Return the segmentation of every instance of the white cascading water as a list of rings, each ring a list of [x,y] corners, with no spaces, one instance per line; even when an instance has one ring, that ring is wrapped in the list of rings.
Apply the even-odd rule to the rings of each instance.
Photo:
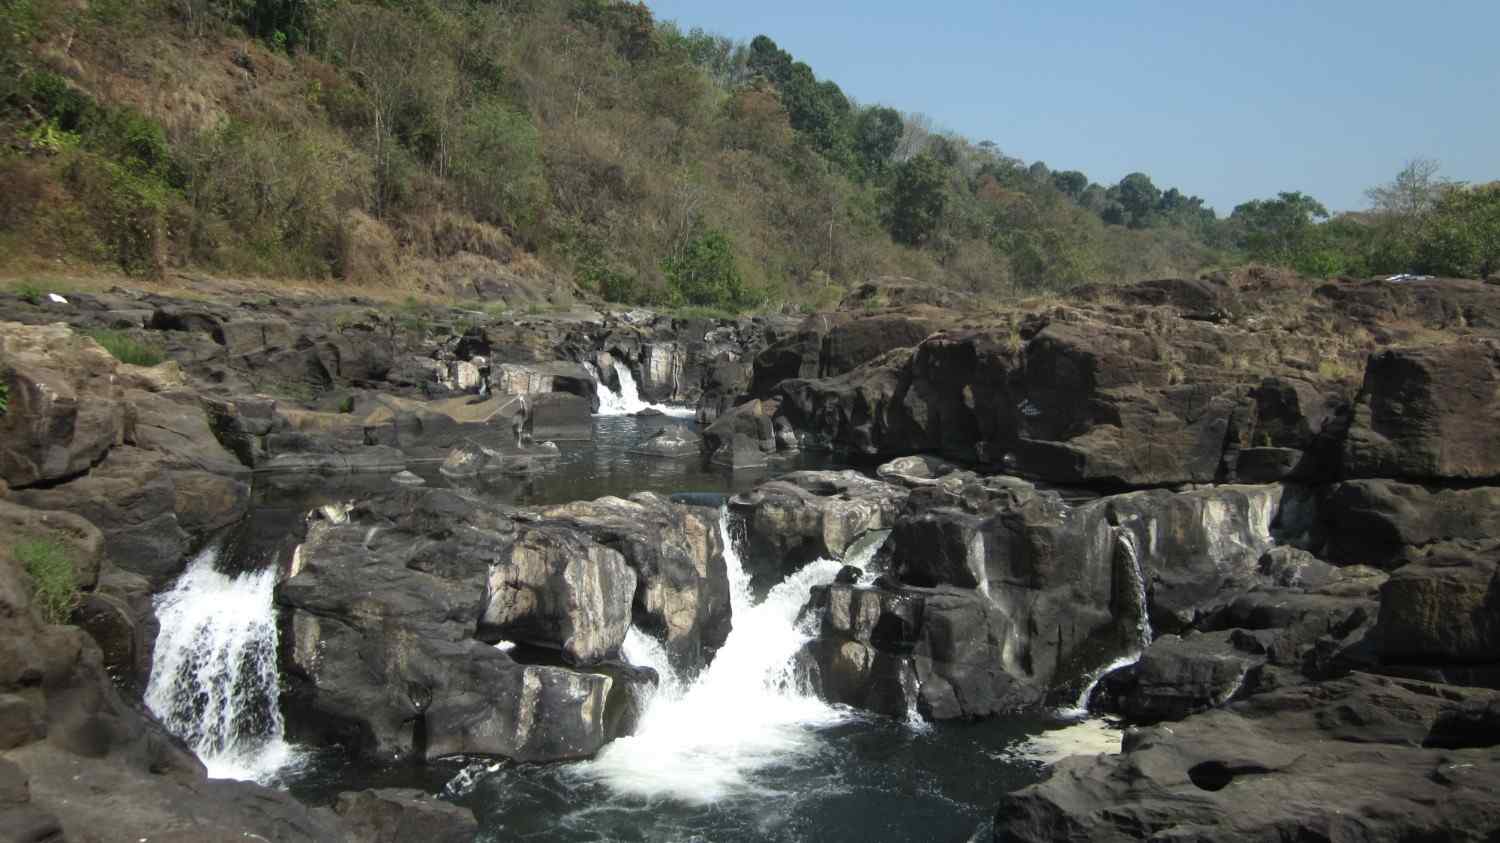
[[[1115,563],[1118,567],[1121,556],[1128,564],[1126,569],[1131,577],[1136,599],[1136,639],[1132,650],[1091,674],[1074,706],[1059,713],[1066,717],[1087,717],[1089,701],[1098,685],[1108,674],[1138,662],[1152,642],[1153,634],[1150,625],[1148,595],[1145,577],[1141,564],[1137,540],[1134,533],[1125,527],[1116,527],[1114,541]]]
[[[689,417],[695,414],[694,408],[661,404],[653,404],[643,401],[640,397],[638,387],[629,368],[616,359],[612,364],[621,390],[617,393],[607,386],[597,369],[590,363],[585,365],[595,377],[600,404],[598,415],[605,416],[634,415],[644,410],[651,409],[657,410],[665,415]]]
[[[799,688],[792,675],[793,656],[810,637],[796,623],[799,610],[807,602],[811,586],[830,583],[843,563],[832,560],[816,560],[779,584],[759,603],[754,603],[749,579],[728,529],[727,512],[719,519],[731,589],[733,630],[711,665],[689,685],[675,676],[659,643],[636,631],[626,641],[626,655],[635,665],[655,667],[663,680],[648,705],[635,735],[614,741],[594,760],[576,768],[580,776],[605,783],[618,793],[650,799],[666,798],[694,804],[707,804],[742,796],[775,793],[768,786],[754,782],[753,773],[818,750],[818,729],[845,721],[855,715],[835,708]]]
[[[220,549],[211,545],[192,561],[171,589],[156,597],[156,610],[160,626],[145,702],[162,723],[190,746],[206,766],[210,777],[266,781],[294,759],[295,753],[284,738],[284,721],[279,707],[278,636],[273,600],[278,573],[275,565],[231,577],[216,570]]]

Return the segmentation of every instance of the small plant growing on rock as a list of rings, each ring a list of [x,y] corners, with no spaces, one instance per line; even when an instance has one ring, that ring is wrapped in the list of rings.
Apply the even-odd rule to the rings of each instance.
[[[32,282],[24,281],[17,285],[14,289],[15,294],[23,301],[32,305],[39,305],[45,294],[41,287]]]
[[[147,367],[155,366],[165,361],[165,356],[159,348],[152,344],[139,340],[125,332],[112,330],[95,330],[87,333],[121,363]]]
[[[20,542],[13,550],[15,558],[22,563],[35,588],[36,603],[45,621],[56,624],[66,623],[78,601],[78,590],[73,561],[65,546],[54,538],[34,538]]]

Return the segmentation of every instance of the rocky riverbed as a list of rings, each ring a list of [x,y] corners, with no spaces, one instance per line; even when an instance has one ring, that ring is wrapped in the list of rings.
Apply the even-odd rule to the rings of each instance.
[[[499,839],[542,807],[493,810],[478,779],[516,777],[613,811],[619,793],[657,807],[553,836],[707,835],[716,839],[846,839],[795,809],[790,825],[748,819],[745,796],[783,771],[792,805],[818,785],[815,735],[856,734],[865,747],[944,746],[922,764],[965,764],[936,788],[951,801],[949,820],[847,827],[854,839],[913,839],[957,824],[1001,840],[1486,840],[1500,833],[1500,526],[1500,287],[1462,280],[1331,282],[1252,273],[1079,291],[1075,299],[981,310],[891,278],[832,313],[719,321],[588,311],[515,317],[459,308],[412,314],[350,300],[181,300],[124,289],[37,304],[0,300],[0,365],[8,395],[0,426],[0,589],[7,643],[0,670],[0,823],[18,839]],[[303,753],[334,752],[358,769],[432,770],[468,758],[468,786],[437,786],[426,773],[335,776],[332,785],[296,786],[289,761],[259,777],[308,795],[307,805],[275,787],[206,777],[218,762],[253,756],[275,741]],[[1123,742],[1023,773],[966,728],[1026,723],[1025,735],[1100,716],[1124,730]],[[55,545],[79,588],[60,616],[46,617],[27,571],[36,540]],[[200,699],[152,674],[174,654],[182,677],[233,676]],[[208,600],[202,635],[181,640],[170,597]],[[162,354],[155,366],[123,363],[93,339],[129,339]],[[269,680],[246,679],[244,636],[265,628]],[[600,413],[633,412],[628,441],[600,451]],[[217,717],[231,725],[218,743],[182,723]],[[883,801],[861,772],[836,781]],[[847,763],[878,768],[880,752],[859,751]]]

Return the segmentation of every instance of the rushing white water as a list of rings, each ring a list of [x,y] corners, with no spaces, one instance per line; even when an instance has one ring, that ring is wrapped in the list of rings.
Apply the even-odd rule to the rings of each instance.
[[[232,577],[215,570],[220,550],[212,546],[198,555],[170,589],[156,597],[156,610],[160,625],[145,702],[166,727],[189,744],[208,769],[209,777],[264,781],[295,759],[295,753],[284,737],[284,722],[279,708],[278,637],[273,595],[278,573],[274,566]]]
[[[598,415],[607,416],[632,415],[648,409],[653,409],[670,416],[691,417],[696,411],[690,407],[648,403],[640,398],[638,387],[629,368],[616,359],[612,364],[620,389],[617,394],[607,386],[597,370],[591,363],[586,365],[596,378],[597,392],[600,402]]]
[[[671,799],[693,804],[707,804],[744,796],[775,794],[774,787],[754,779],[755,772],[819,751],[818,730],[853,717],[800,690],[792,675],[792,657],[809,637],[795,622],[812,586],[830,582],[843,563],[832,560],[816,560],[773,588],[763,601],[754,604],[749,581],[727,527],[727,514],[720,517],[731,589],[734,629],[711,665],[689,685],[682,685],[648,637],[638,633],[627,640],[627,655],[657,669],[664,680],[648,705],[636,734],[611,743],[594,761],[578,766],[578,774],[607,784],[618,793],[652,799]]]

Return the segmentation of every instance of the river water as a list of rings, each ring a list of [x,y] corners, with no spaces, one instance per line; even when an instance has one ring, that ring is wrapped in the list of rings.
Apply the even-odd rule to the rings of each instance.
[[[1074,751],[1117,751],[1119,733],[1098,721],[1071,722],[1042,716],[1005,718],[970,724],[911,724],[831,706],[803,692],[791,678],[790,659],[811,633],[796,622],[810,587],[831,582],[842,562],[816,560],[759,597],[733,549],[726,556],[732,583],[734,630],[710,667],[697,676],[674,675],[654,640],[632,631],[625,652],[630,662],[656,668],[663,679],[635,736],[614,742],[588,763],[538,765],[459,759],[423,766],[380,766],[352,761],[336,750],[300,750],[282,741],[275,682],[274,561],[290,553],[290,543],[278,541],[309,508],[388,486],[388,477],[345,478],[295,496],[266,492],[231,555],[254,557],[231,564],[213,547],[194,561],[176,585],[157,599],[163,625],[147,703],[206,760],[212,775],[257,780],[288,788],[301,799],[327,804],[341,791],[384,786],[417,787],[472,808],[481,823],[481,840],[592,841],[966,841],[987,823],[1000,794],[1039,780],[1048,762]],[[666,424],[693,425],[684,417],[598,416],[593,443],[564,443],[558,463],[533,479],[506,479],[477,491],[510,503],[543,504],[637,492],[732,494],[794,468],[831,467],[825,456],[806,455],[759,473],[729,472],[694,460],[667,460],[630,454],[630,448]],[[726,517],[720,527],[735,548]],[[434,484],[445,482],[435,472],[423,474]]]

